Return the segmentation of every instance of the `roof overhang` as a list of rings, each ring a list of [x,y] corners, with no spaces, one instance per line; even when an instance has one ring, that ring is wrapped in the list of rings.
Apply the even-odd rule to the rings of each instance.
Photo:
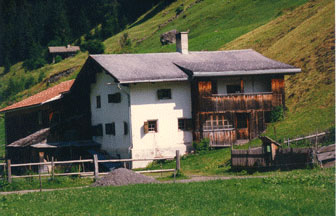
[[[160,79],[144,80],[140,80],[124,81],[120,81],[120,84],[124,84],[141,83],[148,83],[165,82],[182,81],[186,81],[189,79],[187,78],[173,78],[171,79]]]
[[[196,77],[204,77],[227,76],[246,75],[258,75],[277,74],[292,74],[301,72],[301,69],[299,68],[294,68],[290,69],[277,69],[257,70],[249,70],[233,71],[213,72],[193,72],[193,76]]]

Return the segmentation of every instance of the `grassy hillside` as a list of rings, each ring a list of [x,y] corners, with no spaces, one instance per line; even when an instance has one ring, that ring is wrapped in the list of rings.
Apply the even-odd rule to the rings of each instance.
[[[223,49],[235,49],[252,48],[268,57],[302,68],[302,73],[292,76],[286,76],[286,104],[289,110],[284,121],[279,122],[275,124],[278,139],[285,137],[292,137],[297,135],[311,133],[317,130],[324,130],[334,126],[335,90],[335,81],[334,76],[335,66],[334,62],[335,56],[334,29],[335,25],[334,14],[334,1],[330,0],[321,0],[317,1],[311,1],[306,4],[286,13],[282,16],[254,30],[223,46]],[[266,133],[274,137],[273,128],[269,127]]]

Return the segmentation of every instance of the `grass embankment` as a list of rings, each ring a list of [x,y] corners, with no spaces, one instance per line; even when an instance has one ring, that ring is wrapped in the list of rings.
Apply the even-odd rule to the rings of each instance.
[[[0,196],[0,207],[1,215],[11,215],[15,214],[24,215],[122,215],[204,215],[327,215],[333,215],[335,207],[334,199],[335,189],[333,169],[326,170],[300,171],[293,172],[289,175],[280,173],[279,176],[260,179],[241,179],[180,184],[162,184],[136,185],[116,187],[100,187],[38,193],[32,193],[21,195],[14,194],[12,195]]]
[[[225,45],[222,49],[226,50],[252,48],[266,56],[295,66],[302,69],[302,73],[292,76],[286,76],[286,104],[289,109],[284,120],[269,126],[265,134],[274,138],[281,139],[303,135],[332,128],[335,124],[335,79],[334,77],[335,65],[334,61],[335,57],[334,26],[335,28],[334,11],[335,3],[331,0],[318,0],[316,1],[311,1],[301,6],[254,30]],[[276,129],[276,138],[274,134],[273,125]]]

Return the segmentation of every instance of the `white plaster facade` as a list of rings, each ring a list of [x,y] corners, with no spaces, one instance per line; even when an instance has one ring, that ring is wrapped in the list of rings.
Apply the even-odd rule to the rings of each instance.
[[[115,84],[112,77],[103,72],[96,75],[96,82],[91,85],[90,97],[92,125],[103,124],[103,136],[94,136],[93,140],[101,144],[103,150],[107,151],[112,157],[130,158],[139,159],[169,157],[174,157],[177,149],[181,154],[185,154],[187,150],[192,144],[192,131],[183,131],[178,129],[178,118],[192,118],[191,109],[191,92],[189,82],[176,82],[146,83],[132,84],[128,87]],[[157,132],[152,132],[144,133],[144,122],[149,120],[157,120]],[[171,99],[167,99],[159,100],[157,94],[158,89],[171,89]],[[108,94],[112,94],[121,92],[121,103],[108,103]],[[105,124],[115,122],[115,135],[107,135],[105,132]],[[150,161],[137,161],[132,163],[132,168],[145,167]],[[124,132],[124,121],[129,125],[129,132],[126,136]],[[101,96],[101,107],[97,109],[96,96]]]
[[[132,141],[133,145],[132,150],[132,158],[138,159],[145,158],[174,157],[177,149],[181,154],[185,154],[188,147],[191,147],[192,143],[192,131],[183,131],[178,129],[178,118],[192,118],[191,109],[191,92],[189,82],[185,81],[186,82],[177,82],[147,83],[141,83],[130,86],[132,134]],[[149,120],[157,120],[157,132],[152,132],[144,133],[144,122]],[[157,96],[157,89],[171,89],[171,99],[159,100]],[[133,168],[145,166],[149,162],[137,162],[133,163]]]

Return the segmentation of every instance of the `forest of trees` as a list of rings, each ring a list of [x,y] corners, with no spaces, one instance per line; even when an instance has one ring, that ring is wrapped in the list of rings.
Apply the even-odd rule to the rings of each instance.
[[[26,0],[4,0],[0,2],[0,66],[5,66],[5,72],[8,71],[10,66],[20,61],[27,63],[31,61],[39,65],[45,64],[48,46],[56,46],[69,44],[74,42],[81,43],[78,39],[85,34],[89,35],[84,39],[89,40],[101,41],[119,32],[128,24],[135,21],[142,14],[159,2],[165,1],[170,2],[169,0],[36,0],[32,1]],[[94,36],[87,34],[90,30],[96,29]],[[101,23],[101,29],[96,28]]]

